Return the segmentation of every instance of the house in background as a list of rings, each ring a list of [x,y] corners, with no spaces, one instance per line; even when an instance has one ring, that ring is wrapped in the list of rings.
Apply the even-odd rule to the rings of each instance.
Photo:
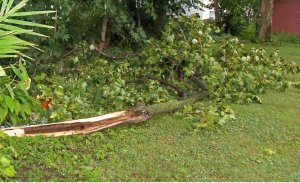
[[[300,0],[274,0],[273,16],[272,21],[272,28],[273,32],[288,33],[293,34],[300,35]]]
[[[196,13],[199,14],[202,20],[210,19],[213,20],[215,19],[215,13],[213,9],[209,9],[205,7],[201,7],[201,5],[198,6],[202,9],[189,8],[191,9],[186,9],[186,15],[191,15]],[[206,5],[211,4],[211,1],[209,0],[202,0],[202,2]]]

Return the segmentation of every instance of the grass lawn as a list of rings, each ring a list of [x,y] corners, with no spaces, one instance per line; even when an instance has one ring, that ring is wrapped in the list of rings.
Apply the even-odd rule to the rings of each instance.
[[[176,115],[156,117],[144,124],[138,125],[117,127],[103,132],[97,132],[89,135],[54,138],[39,137],[35,138],[11,138],[12,143],[19,153],[19,158],[16,163],[18,174],[17,181],[300,181],[300,90],[290,90],[283,93],[270,92],[262,97],[264,105],[233,105],[237,116],[237,121],[226,124],[215,131],[209,131],[193,132],[193,121]],[[268,49],[280,49],[284,58],[296,60],[300,65],[300,45],[291,45],[276,47],[269,46]]]

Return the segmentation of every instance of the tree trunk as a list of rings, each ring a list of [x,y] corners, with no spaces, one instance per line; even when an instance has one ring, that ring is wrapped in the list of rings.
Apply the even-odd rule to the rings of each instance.
[[[3,129],[3,132],[9,136],[15,136],[19,137],[30,136],[36,136],[40,135],[47,136],[64,136],[76,134],[85,134],[106,129],[115,126],[123,124],[134,124],[146,121],[153,116],[156,115],[174,112],[182,108],[186,105],[192,104],[208,96],[207,92],[203,92],[191,97],[183,100],[175,101],[143,107],[139,107],[135,109],[131,110],[117,112],[95,117],[83,119],[68,121],[61,122],[57,123],[17,127]]]
[[[108,17],[104,17],[102,23],[100,33],[100,42],[98,46],[98,50],[101,54],[102,53],[106,43],[106,37],[108,22]]]
[[[165,25],[168,20],[167,11],[166,7],[168,6],[169,1],[163,0],[153,0],[153,5],[154,11],[157,17],[154,20],[153,33],[156,35],[161,35],[161,32]]]
[[[10,136],[15,136],[19,137],[28,136],[35,136],[39,135],[48,136],[64,136],[76,134],[85,134],[101,130],[118,125],[122,124],[131,123],[137,123],[145,121],[150,117],[147,113],[142,113],[142,111],[121,111],[119,112],[111,113],[106,115],[89,118],[62,122],[57,123],[27,126],[10,128],[3,129],[3,132]]]
[[[256,33],[258,38],[263,41],[269,41],[271,40],[272,30],[272,22],[273,4],[273,0],[258,0],[258,9]]]
[[[137,10],[136,8],[137,14],[137,27],[141,27],[141,7],[142,1],[140,0],[136,0],[136,4]]]
[[[222,26],[221,23],[221,19],[219,11],[219,0],[214,0],[214,4],[215,18],[215,22],[216,26],[221,27]]]

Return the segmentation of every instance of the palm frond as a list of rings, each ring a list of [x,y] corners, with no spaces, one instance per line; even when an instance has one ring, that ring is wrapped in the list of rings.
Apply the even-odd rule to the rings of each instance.
[[[27,4],[29,0],[22,0],[14,6],[14,0],[0,0],[0,58],[12,58],[21,56],[29,59],[33,59],[21,53],[21,50],[28,49],[30,46],[37,49],[36,45],[30,42],[21,39],[16,36],[22,34],[27,34],[37,36],[48,37],[44,35],[36,32],[32,30],[32,27],[37,27],[51,29],[55,27],[22,20],[16,19],[19,17],[31,16],[45,14],[54,13],[57,11],[37,11],[25,12],[19,11]]]

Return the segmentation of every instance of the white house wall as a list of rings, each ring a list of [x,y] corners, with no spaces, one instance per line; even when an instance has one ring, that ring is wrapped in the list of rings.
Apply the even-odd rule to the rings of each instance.
[[[209,19],[210,17],[210,11],[213,11],[213,9],[210,9],[202,7],[203,10],[201,10],[193,8],[190,9],[186,8],[186,15],[191,15],[197,13],[199,14],[202,20]],[[210,4],[212,2],[209,0],[202,0],[202,2],[206,5]],[[212,18],[215,19],[214,13],[211,14],[213,15]],[[201,6],[200,4],[199,6]]]

